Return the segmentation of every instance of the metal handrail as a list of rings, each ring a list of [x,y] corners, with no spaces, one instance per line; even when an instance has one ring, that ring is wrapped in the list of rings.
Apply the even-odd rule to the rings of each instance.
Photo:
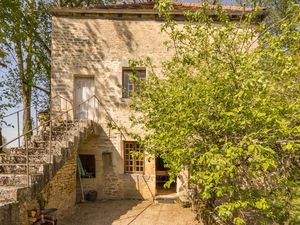
[[[41,127],[47,125],[48,123],[50,127],[49,142],[49,161],[51,164],[52,160],[52,123],[56,121],[59,117],[66,115],[66,131],[68,131],[68,129],[67,125],[69,120],[68,121],[68,116],[69,112],[84,104],[89,103],[90,100],[94,98],[94,109],[93,121],[95,118],[95,113],[97,109],[95,106],[95,99],[96,99],[99,105],[103,107],[106,113],[112,121],[116,124],[116,123],[112,118],[109,113],[104,106],[104,105],[96,95],[93,95],[84,101],[74,106],[73,106],[69,109],[66,108],[66,110],[58,115],[52,118],[52,109],[50,104],[50,108],[51,110],[50,113],[50,119],[47,121],[37,125],[35,128],[33,128],[25,133],[10,141],[0,146],[0,149],[12,143],[17,140],[21,141],[20,140],[20,138],[24,137],[25,141],[25,147],[24,145],[26,152],[26,167],[27,183],[27,187],[31,186],[30,185],[30,181],[29,160],[29,152],[28,147],[29,149],[28,141],[30,140],[26,136],[35,130],[37,130]],[[86,118],[88,121],[89,117],[89,107],[87,107],[87,116]],[[75,115],[73,115],[73,119],[75,120]],[[122,132],[120,133],[124,136]],[[56,95],[54,98],[57,97]]]
[[[26,159],[26,168],[27,184],[28,189],[30,186],[30,180],[29,161],[28,141],[28,138],[26,138],[27,135],[40,127],[50,123],[50,127],[49,144],[49,161],[51,164],[52,156],[52,123],[58,118],[66,114],[67,114],[67,119],[68,117],[68,113],[78,107],[85,103],[90,101],[90,99],[94,98],[94,95],[89,98],[81,103],[75,106],[70,109],[68,109],[62,113],[58,115],[53,118],[51,118],[51,110],[50,113],[50,120],[47,121],[39,125],[23,134],[12,140],[1,146],[0,147],[1,148],[2,148],[13,142],[17,140],[20,140],[21,137],[25,137],[25,141]],[[67,127],[66,125],[66,129],[67,131]],[[68,119],[67,120],[66,122],[68,122]]]
[[[36,116],[35,117],[36,124],[38,123],[37,114],[38,113],[37,109],[37,105],[31,105],[27,107],[19,110],[7,115],[4,115],[3,118],[6,118],[12,116],[16,114],[17,116],[17,126],[18,136],[20,136],[20,118],[19,113],[25,110],[26,109],[35,107]],[[18,145],[20,148],[21,143],[20,145],[20,139],[18,139]]]
[[[6,118],[13,115],[23,111],[28,108],[31,108],[35,106],[36,105],[32,105],[25,108],[26,109],[23,108],[10,114],[2,116],[4,117],[2,118]]]
[[[6,118],[15,115],[17,116],[17,127],[18,137],[20,136],[20,112],[24,111],[26,109],[35,107],[35,121],[37,126],[38,124],[38,114],[37,105],[35,104],[36,105],[32,105],[19,110],[7,115],[4,115],[3,118]],[[67,110],[67,106],[68,102],[72,107],[72,102],[66,98],[60,95],[57,95],[52,98],[50,98],[50,104],[55,98],[59,97],[64,100],[65,100],[66,104],[66,108]],[[20,148],[21,144],[20,139],[21,138],[17,138],[18,142],[18,145]],[[60,112],[62,108],[61,104],[60,103]],[[38,129],[37,132],[38,134]],[[14,141],[16,141],[15,139]]]
[[[25,133],[10,141],[6,143],[1,146],[0,145],[0,149],[3,148],[8,145],[12,143],[20,138],[21,138],[29,134],[40,127],[41,127],[49,123],[54,121],[56,119],[62,116],[72,110],[85,103],[94,97],[94,95],[92,96],[83,102],[75,106],[70,109],[67,110],[55,117],[39,125],[34,128],[33,128]]]
[[[2,118],[6,118],[21,112],[28,108],[32,108],[37,106],[36,105],[33,105],[29,106],[25,108],[23,108],[10,114],[2,116],[4,117]],[[50,98],[50,101],[58,97],[62,98],[63,99],[72,105],[72,102],[66,98],[60,95],[57,95],[52,98]]]

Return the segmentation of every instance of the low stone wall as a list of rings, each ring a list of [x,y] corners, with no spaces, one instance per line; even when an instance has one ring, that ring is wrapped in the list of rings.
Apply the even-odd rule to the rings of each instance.
[[[19,215],[19,207],[17,203],[10,203],[12,204],[8,204],[1,206],[0,207],[0,224],[22,224],[22,222],[17,218],[20,218],[16,215]]]
[[[74,151],[69,159],[50,181],[43,190],[41,194],[46,202],[46,208],[58,208],[58,214],[62,214],[66,210],[74,205],[76,200],[76,181],[77,151]]]
[[[151,175],[133,174],[124,174],[122,178],[123,178],[124,190],[124,198],[127,199],[144,199],[153,200],[155,197],[155,191],[156,187],[155,182],[155,175]]]

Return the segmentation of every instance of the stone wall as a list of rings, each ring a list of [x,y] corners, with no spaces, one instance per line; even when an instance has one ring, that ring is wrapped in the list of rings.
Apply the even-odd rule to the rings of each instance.
[[[52,36],[52,96],[61,95],[71,102],[74,102],[74,81],[76,77],[94,77],[95,85],[95,93],[99,98],[102,104],[99,108],[99,115],[101,118],[109,116],[120,125],[129,129],[130,126],[128,118],[129,112],[128,107],[129,99],[122,98],[122,69],[129,66],[128,61],[131,59],[145,59],[150,57],[158,72],[161,68],[161,62],[166,59],[171,57],[172,53],[167,51],[163,44],[168,38],[166,34],[161,32],[162,21],[148,20],[114,20],[94,18],[76,17],[53,17],[52,24],[53,29]],[[61,104],[60,99],[58,98],[53,102],[53,106],[58,108]],[[62,103],[63,108],[66,103]]]
[[[124,173],[124,168],[122,144],[124,138],[119,131],[108,129],[110,128],[103,129],[104,125],[92,136],[91,136],[79,147],[78,154],[86,154],[95,155],[96,169],[96,178],[82,178],[81,180],[84,192],[91,190],[96,190],[98,194],[98,199],[151,199],[155,194],[155,171],[154,162],[146,160],[145,171],[144,175],[140,174],[128,174]]]
[[[62,216],[65,211],[74,206],[76,199],[76,179],[77,155],[77,151],[74,151],[70,157],[63,166],[49,182],[43,189],[39,195],[33,200],[27,204],[26,208],[29,209],[38,208],[37,198],[42,198],[45,202],[45,208],[56,208],[58,209],[57,213],[58,217]]]
[[[74,205],[76,196],[76,181],[77,153],[78,152],[74,151],[71,156],[60,170],[56,174],[50,181],[42,191],[42,195],[44,196],[47,203],[47,208],[57,208],[61,211],[63,211],[70,207]]]
[[[122,70],[129,66],[128,61],[132,59],[142,59],[151,58],[157,72],[161,71],[161,62],[171,57],[173,52],[168,52],[164,45],[165,41],[169,40],[167,35],[161,32],[162,21],[151,18],[127,19],[123,14],[122,19],[92,18],[81,16],[61,16],[52,18],[52,80],[52,96],[60,95],[74,103],[74,80],[78,77],[93,77],[95,84],[95,92],[101,103],[96,105],[97,111],[96,117],[101,125],[101,130],[98,134],[90,138],[79,149],[79,154],[94,154],[96,159],[96,178],[82,179],[84,190],[97,190],[99,198],[152,198],[155,194],[155,160],[148,162],[147,156],[144,175],[124,173],[123,141],[132,140],[129,136],[107,129],[108,122],[112,120],[120,127],[124,127],[130,132],[144,132],[136,128],[131,128],[129,118],[130,113],[129,106],[130,99],[122,98]],[[112,167],[108,172],[104,172],[103,153],[112,153]],[[52,102],[57,109],[62,105],[58,102]]]
[[[26,225],[30,223],[27,220],[27,210],[39,208],[37,199],[40,198],[45,201],[45,208],[58,208],[57,214],[58,218],[62,216],[65,211],[74,206],[76,197],[76,169],[77,163],[76,159],[77,155],[77,151],[74,151],[70,157],[66,162],[62,168],[58,170],[56,174],[35,198],[31,200],[30,199],[31,192],[24,192],[22,195],[18,196],[18,202],[5,205],[0,207],[0,224],[7,225],[11,224],[22,225]]]

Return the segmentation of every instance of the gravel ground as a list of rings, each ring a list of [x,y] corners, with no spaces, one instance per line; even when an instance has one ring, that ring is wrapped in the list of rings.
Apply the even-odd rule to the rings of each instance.
[[[59,218],[58,225],[196,225],[198,224],[195,219],[195,214],[188,208],[183,208],[177,204],[156,204],[148,201],[126,200],[112,200],[108,201],[97,201],[92,203],[90,202],[82,203],[75,206],[71,209],[61,218]]]

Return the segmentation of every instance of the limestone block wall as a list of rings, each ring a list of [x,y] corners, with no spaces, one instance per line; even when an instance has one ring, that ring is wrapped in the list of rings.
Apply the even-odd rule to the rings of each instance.
[[[151,18],[136,17],[132,18],[124,16],[120,19],[112,19],[103,17],[91,18],[83,16],[53,16],[52,21],[52,72],[51,76],[52,88],[52,96],[60,95],[74,104],[74,82],[77,77],[93,77],[95,84],[95,92],[101,103],[96,105],[96,116],[103,130],[97,135],[92,137],[79,148],[79,154],[94,154],[96,159],[96,178],[82,179],[84,190],[97,190],[99,198],[152,198],[155,194],[155,162],[145,159],[145,171],[143,175],[124,173],[124,156],[122,145],[125,140],[132,140],[129,136],[107,130],[107,122],[112,119],[119,127],[124,127],[130,132],[135,131],[141,133],[141,130],[131,128],[129,120],[130,111],[128,106],[131,99],[122,98],[122,70],[129,66],[128,61],[132,59],[145,59],[149,57],[155,66],[158,73],[161,69],[161,62],[171,57],[173,53],[167,51],[164,45],[165,41],[169,40],[167,34],[161,32],[162,21]],[[105,152],[112,152],[112,168],[104,172],[103,156]],[[67,107],[68,103],[63,103],[58,99],[52,106],[57,109]]]
[[[145,162],[146,162],[144,174],[128,174],[124,173],[124,160],[122,144],[124,140],[124,136],[118,131],[101,126],[94,135],[89,137],[83,144],[79,146],[78,154],[95,155],[95,160],[96,174],[95,178],[83,178],[81,179],[83,191],[96,190],[98,199],[152,199],[155,195],[155,164],[153,160],[149,162],[146,158]],[[109,155],[112,157],[107,157]]]
[[[56,212],[58,218],[63,217],[65,211],[75,205],[76,199],[76,179],[77,157],[77,151],[74,151],[70,157],[65,163],[57,172],[55,175],[36,197],[32,200],[26,203],[23,209],[26,213],[22,218],[27,218],[27,214],[27,210],[32,209],[38,209],[38,198],[45,202],[45,208],[55,208],[59,211]]]
[[[71,17],[53,17],[52,22],[52,81],[52,96],[61,95],[71,102],[74,102],[74,81],[76,77],[93,77],[95,82],[95,93],[104,105],[98,109],[101,117],[105,116],[104,107],[113,119],[121,125],[129,128],[128,117],[128,104],[129,100],[122,98],[122,69],[129,66],[128,61],[131,59],[146,59],[148,56],[156,67],[158,72],[161,68],[161,62],[171,57],[173,53],[167,51],[163,44],[168,38],[166,34],[161,32],[161,28],[162,22],[150,19],[132,20],[129,19],[115,20],[97,18]],[[56,99],[52,106],[57,106],[62,105],[62,108],[70,105],[62,100]]]
[[[50,181],[46,186],[41,193],[45,199],[47,204],[47,208],[57,208],[61,211],[63,211],[74,205],[76,196],[76,183],[77,153],[75,150],[72,155],[60,170],[56,174]]]

